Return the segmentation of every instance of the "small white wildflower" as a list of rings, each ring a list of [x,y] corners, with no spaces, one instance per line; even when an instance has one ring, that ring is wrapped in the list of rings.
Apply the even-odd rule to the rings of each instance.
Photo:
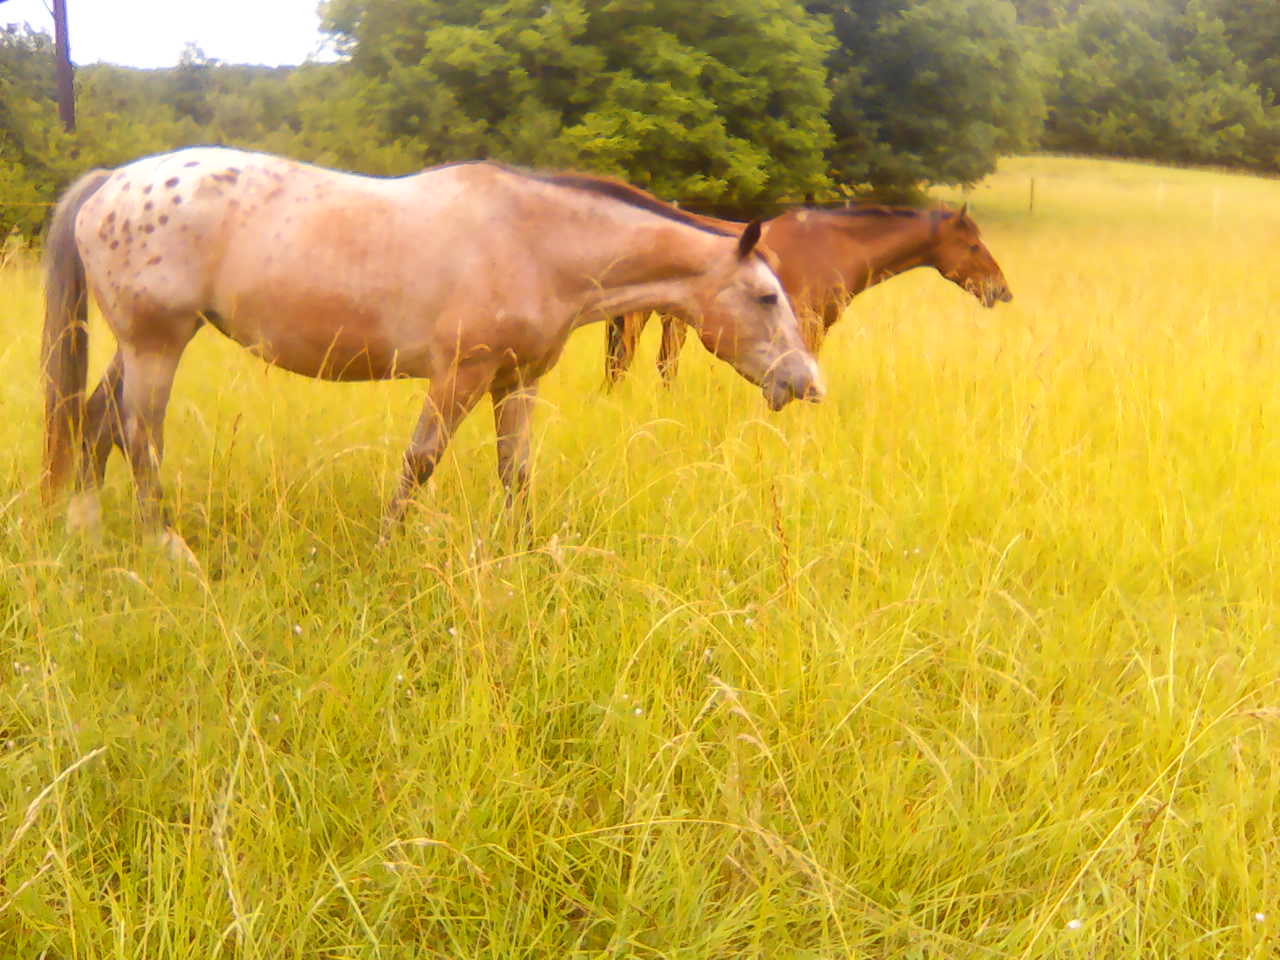
[[[312,546],[309,551],[309,556],[316,556],[318,549],[316,546]]]
[[[457,634],[457,630],[453,627],[449,627],[447,631],[450,636],[456,638]]]
[[[395,678],[397,683],[403,683],[405,678],[403,673],[398,673]]]
[[[268,719],[273,723],[280,723],[280,715],[277,713],[270,714]]]
[[[643,713],[643,708],[636,706],[633,711],[635,716],[641,716]]]
[[[1083,921],[1077,918],[1073,918],[1067,922],[1066,927],[1071,930],[1079,930],[1083,925]]]
[[[744,617],[744,624],[749,627],[753,626],[755,622],[754,617]]]
[[[293,633],[296,635],[301,635],[303,631],[301,624],[295,624],[293,627]]]
[[[1256,912],[1254,915],[1255,922],[1261,923],[1265,922],[1266,918],[1266,914],[1262,912]]]

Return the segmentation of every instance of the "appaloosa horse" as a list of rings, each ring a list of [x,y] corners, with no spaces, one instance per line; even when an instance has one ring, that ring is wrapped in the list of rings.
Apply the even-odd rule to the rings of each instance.
[[[817,366],[800,339],[794,315],[775,275],[754,249],[761,229],[711,226],[623,183],[570,174],[540,174],[486,162],[452,164],[397,179],[370,178],[229,148],[191,148],[84,175],[67,191],[56,210],[47,241],[43,359],[46,383],[45,494],[74,469],[79,487],[68,514],[73,526],[98,524],[98,492],[113,445],[121,448],[130,463],[144,519],[176,553],[186,549],[164,520],[158,481],[164,413],[182,350],[203,325],[209,324],[272,363],[311,377],[351,381],[413,376],[430,380],[426,402],[404,460],[400,485],[385,513],[384,532],[395,526],[415,488],[430,476],[457,425],[486,391],[495,405],[499,474],[511,498],[526,482],[529,422],[539,378],[555,364],[570,333],[584,323],[639,309],[662,309],[696,328],[707,348],[761,388],[775,410],[794,398],[817,400],[823,391]],[[87,286],[119,344],[101,382],[86,403]]]
[[[807,347],[816,354],[827,332],[852,297],[871,286],[916,267],[930,266],[988,306],[1013,299],[1000,267],[981,240],[978,227],[964,206],[958,211],[861,205],[847,208],[791,210],[765,223],[761,243],[776,255],[776,270],[800,323]],[[605,378],[612,384],[630,367],[636,343],[649,314],[634,313],[609,319]],[[658,366],[665,382],[673,381],[687,328],[677,319],[665,316]],[[703,222],[724,229],[741,229],[735,222],[703,217]]]

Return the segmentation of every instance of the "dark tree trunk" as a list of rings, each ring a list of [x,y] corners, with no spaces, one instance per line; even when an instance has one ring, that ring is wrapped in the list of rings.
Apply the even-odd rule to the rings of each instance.
[[[66,0],[53,0],[53,12],[55,28],[55,51],[57,87],[60,119],[65,130],[72,133],[75,129],[74,70],[70,58],[66,6]]]

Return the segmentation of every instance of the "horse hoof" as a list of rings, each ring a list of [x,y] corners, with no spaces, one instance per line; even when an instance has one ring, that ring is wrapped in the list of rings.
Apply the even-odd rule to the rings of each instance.
[[[69,533],[89,539],[97,539],[101,532],[101,505],[98,496],[92,493],[79,493],[72,496],[68,504],[66,525]]]
[[[161,533],[158,540],[158,546],[172,563],[192,570],[196,572],[202,572],[201,563],[182,537],[170,527]]]

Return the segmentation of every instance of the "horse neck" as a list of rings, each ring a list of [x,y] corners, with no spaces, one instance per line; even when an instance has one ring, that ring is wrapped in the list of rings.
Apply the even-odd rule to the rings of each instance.
[[[575,218],[550,256],[557,261],[557,273],[577,289],[575,297],[582,323],[641,309],[668,309],[680,315],[690,312],[695,287],[726,253],[733,239],[656,215],[619,205],[622,209],[595,211],[586,221]]]
[[[909,217],[866,217],[840,215],[839,227],[845,235],[854,239],[859,248],[859,267],[866,272],[862,278],[849,277],[848,281],[860,281],[860,288],[877,284],[898,274],[917,267],[934,265],[934,235],[932,219],[928,214],[919,213]]]

